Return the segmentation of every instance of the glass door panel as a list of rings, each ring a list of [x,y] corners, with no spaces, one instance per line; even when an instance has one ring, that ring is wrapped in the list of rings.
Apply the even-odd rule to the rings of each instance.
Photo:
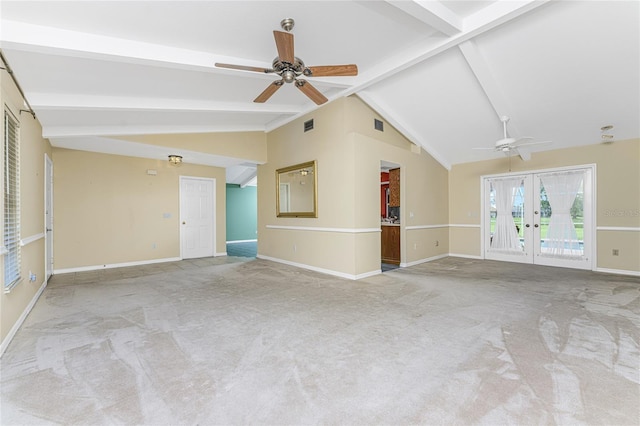
[[[536,263],[552,266],[562,266],[587,269],[591,268],[590,255],[591,203],[591,169],[582,169],[557,172],[535,174],[535,192],[540,195],[536,201],[535,250]]]
[[[522,262],[532,262],[532,250],[530,225],[531,195],[531,177],[527,175],[485,179],[485,206],[486,210],[485,215],[485,257],[489,259]]]

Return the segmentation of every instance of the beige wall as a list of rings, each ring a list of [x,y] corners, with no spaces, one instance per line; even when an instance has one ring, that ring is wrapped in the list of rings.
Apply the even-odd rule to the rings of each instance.
[[[525,162],[514,156],[511,166],[512,172],[540,170],[567,166],[596,164],[596,225],[598,229],[596,236],[597,268],[623,271],[640,272],[640,140],[636,140],[619,141],[610,145],[598,144],[532,154],[532,160]],[[481,176],[508,172],[509,168],[507,157],[495,160],[457,165],[453,166],[450,175],[450,224],[479,226],[481,219]],[[451,253],[481,256],[480,228],[452,227],[450,234]],[[612,248],[620,249],[620,256],[612,256]],[[610,227],[621,228],[632,228],[629,230],[613,230],[601,229]]]
[[[401,165],[401,254],[403,263],[409,264],[448,252],[448,236],[446,230],[448,215],[448,172],[425,152],[414,146],[386,122],[384,133],[373,129],[374,118],[382,119],[356,96],[337,100],[268,134],[268,163],[258,167],[258,206],[259,255],[350,277],[363,276],[380,270],[380,224],[379,205],[380,165],[381,159]],[[275,169],[312,160],[318,161],[318,218],[277,218],[275,206]],[[314,130],[304,133],[303,122],[314,118]]]
[[[43,286],[45,277],[44,202],[44,170],[45,154],[51,156],[51,147],[48,141],[42,138],[42,130],[39,121],[26,112],[20,113],[19,109],[24,109],[22,97],[6,72],[0,72],[0,105],[12,111],[19,121],[20,155],[21,240],[29,240],[33,237],[43,236],[21,247],[21,271],[22,281],[7,294],[0,294],[0,337],[3,347],[8,342],[7,338],[25,310]],[[0,178],[0,183],[4,186],[4,150],[0,150],[0,162],[2,171]],[[0,219],[4,224],[4,205],[0,209]],[[4,278],[4,264],[0,260],[0,275]],[[36,281],[29,281],[29,272],[36,275]],[[0,131],[4,142],[4,124]],[[0,204],[4,202],[0,196]]]
[[[216,253],[226,253],[225,180],[225,169],[183,163],[180,167],[171,166],[167,161],[162,161],[62,149],[54,149],[54,264],[55,270],[60,270],[135,262],[141,262],[180,257],[179,190],[179,176],[216,178]],[[157,170],[157,176],[147,175],[147,169]]]
[[[230,133],[226,132],[214,133],[168,134],[117,136],[112,138],[146,144],[186,150],[236,158],[261,164],[267,161],[266,133],[262,131],[258,132],[240,132]]]

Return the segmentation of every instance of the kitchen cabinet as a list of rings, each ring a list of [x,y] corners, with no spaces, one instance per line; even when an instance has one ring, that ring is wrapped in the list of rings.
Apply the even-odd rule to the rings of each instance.
[[[389,198],[389,207],[400,207],[400,168],[399,168],[389,170],[389,187],[390,191]]]
[[[400,264],[400,225],[389,225],[381,224],[381,259],[383,263],[386,263],[398,265]]]

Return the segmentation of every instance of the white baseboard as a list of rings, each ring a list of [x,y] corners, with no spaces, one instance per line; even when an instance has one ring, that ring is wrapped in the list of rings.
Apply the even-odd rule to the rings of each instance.
[[[46,279],[41,286],[23,312],[0,345],[0,359],[11,342],[17,332],[20,328],[35,305],[37,301],[43,292],[47,285]]]
[[[179,257],[169,258],[155,259],[140,261],[129,262],[113,264],[109,264],[86,266],[73,268],[55,269],[53,274],[60,274],[78,272],[82,272],[123,267],[136,266],[146,265],[150,264],[171,262],[183,260]],[[226,251],[225,253],[219,255],[226,255]]]
[[[598,272],[612,274],[626,275],[633,276],[640,276],[640,271],[624,270],[613,269],[605,268],[597,268],[593,271]]]
[[[409,267],[424,263],[433,261],[444,258],[450,256],[449,254],[441,254],[443,255],[439,255],[410,262],[400,264],[400,267]]]
[[[452,257],[456,257],[472,259],[480,260],[484,260],[485,259],[481,256],[464,254],[449,253],[448,256]]]
[[[227,252],[225,251],[226,252],[222,252],[216,253],[215,252],[214,257],[227,256]]]
[[[257,242],[257,239],[252,239],[248,240],[238,240],[226,241],[226,244],[245,243],[250,242]]]
[[[361,274],[355,275],[313,266],[285,260],[268,256],[258,254],[257,258],[276,262],[296,267],[339,277],[351,280],[356,280],[379,274],[381,273],[381,270],[377,270],[368,272]]]

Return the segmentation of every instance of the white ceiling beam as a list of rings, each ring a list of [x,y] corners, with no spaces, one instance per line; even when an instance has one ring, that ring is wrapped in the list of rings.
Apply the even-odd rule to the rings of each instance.
[[[72,95],[49,93],[36,93],[30,92],[29,97],[31,104],[41,110],[116,110],[139,111],[172,111],[217,112],[250,113],[297,114],[300,109],[298,105],[286,104],[258,104],[251,102],[220,102],[204,100],[159,98],[142,98],[86,95],[77,94]]]
[[[88,136],[120,136],[135,135],[158,134],[176,134],[209,133],[246,132],[266,131],[263,125],[232,126],[220,125],[184,125],[168,124],[166,125],[122,126],[43,126],[43,138],[58,138]]]
[[[492,107],[496,113],[499,121],[504,115],[510,118],[507,128],[508,134],[513,135],[520,135],[517,128],[517,118],[514,123],[512,114],[513,110],[505,96],[499,84],[495,78],[483,56],[479,51],[476,44],[473,40],[468,40],[458,45],[462,54]]]
[[[464,20],[463,31],[438,43],[426,45],[420,49],[411,48],[404,51],[369,70],[363,76],[363,82],[346,91],[345,94],[351,94],[370,86],[394,75],[460,44],[526,13],[549,2],[551,0],[534,0],[519,2],[500,0],[500,7],[491,7],[492,13],[485,13],[478,17],[474,14]]]
[[[507,116],[509,115],[510,108],[500,87],[494,77],[483,57],[478,50],[477,46],[473,40],[468,40],[459,44],[458,47],[471,70],[488,99],[498,117]]]
[[[359,82],[353,86],[336,94],[332,99],[350,95],[364,90],[368,87],[393,76],[411,67],[443,52],[494,28],[546,4],[552,0],[531,0],[518,2],[507,0],[499,0],[482,11],[464,19],[463,31],[438,43],[426,45],[420,49],[411,48],[399,53],[378,65],[364,72],[359,78]],[[302,116],[316,108],[308,108],[294,116],[272,122],[267,125],[267,131],[277,128]]]
[[[237,76],[239,72],[246,77],[273,81],[275,74],[234,70],[214,67],[215,62],[237,64],[262,68],[271,68],[272,64],[245,58],[227,56],[162,45],[55,28],[2,19],[2,44],[4,49],[97,60],[101,60],[174,69],[216,73]],[[323,77],[318,83],[339,88],[346,88],[352,85],[344,79]]]
[[[453,36],[463,30],[463,22],[461,18],[449,9],[441,4],[440,2],[419,0],[405,1],[389,0],[388,3],[393,6],[412,16],[448,36]]]

